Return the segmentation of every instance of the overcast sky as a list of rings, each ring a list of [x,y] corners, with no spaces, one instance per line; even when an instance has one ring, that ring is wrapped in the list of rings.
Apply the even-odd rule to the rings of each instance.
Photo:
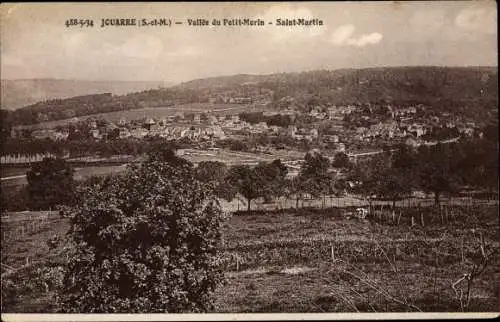
[[[102,3],[6,4],[1,4],[1,79],[40,78],[54,78],[100,80],[161,80],[179,82],[197,78],[244,73],[255,74],[326,69],[413,65],[480,66],[497,66],[497,10],[495,1],[466,1],[424,2],[386,2],[344,3],[340,2],[268,3],[133,3],[111,4]],[[267,24],[262,27],[190,27],[186,24],[169,27],[114,27],[100,28],[101,18],[149,18],[162,17],[185,21],[189,18],[221,19],[226,18],[261,18],[267,22],[279,18],[317,18],[323,20],[325,26],[299,27],[282,27]],[[69,18],[94,19],[94,28],[66,27],[64,23]]]

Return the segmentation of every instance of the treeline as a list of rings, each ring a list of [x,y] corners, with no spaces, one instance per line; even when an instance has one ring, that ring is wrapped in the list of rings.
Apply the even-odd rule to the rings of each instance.
[[[96,113],[117,111],[123,109],[131,109],[136,107],[132,104],[124,105],[109,93],[104,94],[90,95],[81,96],[65,99],[56,99],[39,102],[13,111],[9,111],[6,115],[6,121],[14,125],[25,124],[33,124],[42,122],[81,116]]]
[[[263,162],[254,167],[239,165],[228,168],[221,162],[201,162],[198,167],[200,179],[212,182],[220,197],[231,201],[237,193],[246,198],[249,211],[252,200],[263,198],[268,201],[273,198],[285,196],[296,199],[296,207],[305,196],[317,198],[328,195],[340,195],[349,192],[361,195],[370,203],[375,199],[385,199],[394,202],[410,196],[415,190],[434,194],[435,203],[439,204],[440,197],[445,194],[452,196],[465,187],[498,192],[498,145],[495,141],[485,138],[480,140],[463,142],[454,144],[440,144],[432,146],[422,146],[416,149],[403,145],[398,146],[398,150],[393,153],[387,152],[352,165],[344,153],[338,153],[332,161],[317,152],[307,153],[298,175],[292,178],[287,178],[287,168],[278,160],[268,163]],[[339,170],[346,174],[339,176]]]
[[[283,196],[296,199],[296,206],[306,196],[317,198],[349,192],[363,196],[370,203],[375,199],[386,199],[394,202],[410,196],[416,191],[422,191],[433,194],[437,205],[442,195],[453,196],[466,187],[491,192],[498,192],[498,134],[486,132],[483,138],[455,143],[421,146],[416,149],[405,145],[400,145],[393,151],[388,150],[371,158],[351,163],[345,153],[337,153],[332,161],[315,150],[306,153],[303,163],[296,176],[288,176],[288,169],[279,159],[272,162],[262,162],[255,166],[239,165],[228,167],[223,163],[211,161],[201,162],[195,170],[199,180],[210,184],[219,197],[230,201],[238,194],[246,198],[249,211],[253,200],[263,198],[267,201]],[[28,194],[32,185],[28,176],[28,187],[13,195],[6,196],[2,194],[2,208],[12,210],[24,210],[31,206],[44,207],[56,206],[57,202],[46,203],[38,201],[33,203]],[[59,184],[50,175],[41,182],[43,187],[68,186]],[[155,150],[157,146],[167,144],[160,141],[152,141],[147,145],[148,153]],[[171,153],[174,163],[191,163]],[[38,197],[44,194],[44,188],[36,190],[36,200],[46,200]],[[52,173],[53,171],[43,171],[37,168],[36,173]],[[171,143],[167,143],[171,150],[177,148]],[[61,169],[65,169],[59,161],[58,165]],[[67,175],[72,170],[63,170]],[[49,197],[57,201],[57,197]],[[38,162],[34,167],[40,167]],[[64,192],[72,190],[65,188]]]
[[[110,157],[116,155],[126,155],[137,156],[142,155],[148,151],[151,145],[161,140],[157,138],[141,139],[127,138],[125,139],[117,139],[105,141],[99,141],[87,139],[85,140],[69,140],[57,142],[49,139],[9,139],[3,142],[2,155],[21,155],[27,157],[47,153],[62,156],[67,155],[71,158],[91,156]]]
[[[403,145],[390,157],[386,154],[378,155],[371,159],[357,164],[350,176],[352,183],[352,191],[365,197],[371,205],[372,199],[381,198],[395,202],[409,196],[416,191],[434,194],[435,204],[439,204],[439,200],[442,195],[452,196],[456,195],[465,188],[484,190],[491,192],[498,192],[498,147],[497,143],[486,139],[449,144],[439,144],[431,146],[420,146],[417,150]]]
[[[280,115],[282,114],[270,115],[268,116],[263,114],[263,112],[244,112],[239,114],[240,120],[245,121],[251,124],[255,124],[263,122],[270,126],[274,126],[287,127],[293,123],[294,119],[289,115]]]

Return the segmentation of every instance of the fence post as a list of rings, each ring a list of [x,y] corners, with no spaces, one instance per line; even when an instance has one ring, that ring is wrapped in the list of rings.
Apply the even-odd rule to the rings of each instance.
[[[464,237],[462,237],[461,242],[461,258],[463,264],[465,262],[464,249]]]

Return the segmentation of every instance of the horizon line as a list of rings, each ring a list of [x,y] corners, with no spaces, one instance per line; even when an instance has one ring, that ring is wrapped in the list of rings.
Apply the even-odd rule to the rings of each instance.
[[[283,74],[295,74],[319,71],[330,71],[353,70],[380,69],[383,68],[416,68],[420,67],[427,68],[465,68],[463,69],[472,68],[498,68],[498,65],[389,65],[385,66],[359,67],[346,67],[327,69],[328,68],[307,69],[300,71],[279,71],[267,73],[245,73],[223,74],[194,78],[183,81],[174,81],[165,79],[141,80],[133,80],[127,79],[123,80],[115,79],[96,79],[74,78],[43,77],[21,78],[4,78],[0,76],[0,81],[19,81],[42,80],[67,81],[99,82],[156,82],[171,83],[172,85],[184,83],[197,80],[222,77],[241,76],[267,76]]]

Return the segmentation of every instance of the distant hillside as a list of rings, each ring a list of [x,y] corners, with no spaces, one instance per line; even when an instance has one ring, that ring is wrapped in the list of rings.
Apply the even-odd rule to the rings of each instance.
[[[393,67],[354,69],[326,70],[297,73],[286,73],[267,75],[242,75],[226,76],[195,80],[177,85],[171,89],[195,90],[200,96],[213,96],[219,94],[236,93],[240,95],[259,92],[264,89],[273,91],[274,102],[279,106],[279,100],[284,97],[294,98],[300,106],[307,109],[314,105],[324,105],[329,104],[342,105],[391,104],[395,107],[420,104],[430,107],[439,111],[456,113],[478,118],[491,116],[491,112],[498,111],[498,67],[428,67]]]
[[[68,98],[78,96],[91,94],[110,93],[117,95],[121,95],[133,92],[143,91],[149,89],[156,89],[159,87],[171,86],[173,84],[162,82],[140,81],[94,81],[76,80],[54,79],[23,79],[19,80],[1,80],[1,108],[4,109],[12,110],[36,103],[42,101],[60,98]]]
[[[386,68],[346,69],[330,71],[325,70],[297,73],[286,73],[267,75],[238,75],[209,78],[190,81],[169,88],[155,89],[120,96],[112,95],[91,95],[62,100],[51,100],[37,103],[11,112],[4,116],[10,125],[30,124],[92,114],[140,108],[163,107],[191,103],[205,103],[232,98],[243,98],[252,102],[278,109],[287,107],[291,97],[299,109],[307,110],[316,105],[338,105],[353,104],[359,106],[370,104],[390,104],[395,107],[421,104],[439,112],[447,112],[465,115],[479,120],[498,116],[498,67],[472,67],[468,68],[448,67],[390,67]]]
[[[345,69],[330,71],[323,70],[298,73],[286,73],[267,75],[242,75],[226,76],[194,80],[172,87],[204,91],[213,93],[240,88],[257,87],[271,89],[275,92],[276,96],[289,96],[300,99],[302,95],[313,95],[321,100],[335,104],[350,103],[407,102],[414,100],[419,101],[423,104],[437,100],[458,100],[496,98],[498,94],[498,67],[387,67],[383,68]]]
[[[250,85],[272,79],[275,80],[279,78],[279,75],[286,75],[288,76],[293,74],[280,74],[264,75],[260,75],[238,74],[239,75],[234,75],[214,77],[201,79],[192,80],[187,82],[182,83],[178,86],[180,87],[192,89],[213,89],[231,87],[242,85]]]

